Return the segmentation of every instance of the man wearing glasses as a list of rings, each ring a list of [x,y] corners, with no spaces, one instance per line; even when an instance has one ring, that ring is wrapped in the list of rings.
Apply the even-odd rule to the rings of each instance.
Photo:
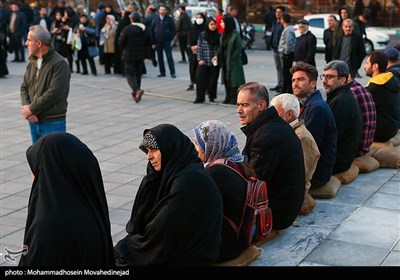
[[[330,180],[336,155],[337,134],[335,120],[331,110],[323,98],[320,91],[316,89],[318,74],[316,67],[303,62],[298,62],[295,66],[291,68],[293,94],[299,99],[301,107],[299,117],[299,119],[304,120],[306,128],[311,132],[321,154],[311,181],[311,189],[319,188],[323,186]]]
[[[349,68],[346,62],[338,60],[335,60],[328,63],[324,68],[324,73],[320,76],[327,96],[327,103],[331,109],[336,122],[337,134],[337,142],[336,161],[333,170],[333,174],[340,173],[349,170],[354,158],[357,154],[361,139],[363,122],[361,111],[350,89],[350,85],[347,80],[349,75]]]

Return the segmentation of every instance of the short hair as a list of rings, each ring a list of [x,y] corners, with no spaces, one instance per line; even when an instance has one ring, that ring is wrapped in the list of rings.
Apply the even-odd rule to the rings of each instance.
[[[384,73],[386,70],[388,63],[388,59],[386,55],[382,52],[377,51],[373,51],[369,53],[368,56],[370,60],[371,65],[376,64],[378,64],[379,73]]]
[[[184,12],[186,10],[186,6],[184,5],[179,5],[180,6],[178,8],[182,9]]]
[[[316,67],[310,64],[303,62],[297,62],[290,70],[291,75],[298,71],[302,71],[305,72],[308,77],[310,81],[317,81],[318,77],[318,71]]]
[[[283,6],[277,6],[274,11],[276,12],[277,9],[283,10],[281,11],[284,12],[286,11],[286,8]]]
[[[300,104],[297,98],[297,97],[292,94],[287,93],[283,93],[274,97],[271,101],[271,106],[274,106],[280,103],[285,112],[287,112],[292,109],[295,118],[297,119],[299,115],[300,111]]]
[[[349,75],[349,67],[347,63],[343,61],[339,60],[334,60],[325,65],[324,70],[325,71],[330,69],[334,69],[337,71],[338,75],[339,78],[344,77],[347,79]]]
[[[51,46],[52,40],[50,32],[45,28],[39,25],[34,25],[29,28],[29,31],[31,31],[36,39],[36,40],[41,41],[44,45],[49,46]]]
[[[257,102],[259,102],[263,100],[267,101],[266,102],[267,107],[269,107],[269,94],[267,88],[263,85],[257,82],[249,82],[242,85],[238,88],[238,92],[246,90],[252,95],[256,98]]]
[[[289,14],[285,13],[283,13],[282,18],[285,23],[290,23],[291,19],[291,16]]]

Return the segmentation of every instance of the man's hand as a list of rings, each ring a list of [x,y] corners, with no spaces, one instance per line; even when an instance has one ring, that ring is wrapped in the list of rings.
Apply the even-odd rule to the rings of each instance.
[[[21,111],[24,118],[25,119],[29,121],[30,122],[38,122],[38,119],[36,115],[32,114],[32,112],[30,110],[29,105],[25,105],[21,106]]]

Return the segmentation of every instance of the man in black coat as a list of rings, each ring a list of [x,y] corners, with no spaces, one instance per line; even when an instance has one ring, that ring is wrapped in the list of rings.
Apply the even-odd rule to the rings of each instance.
[[[241,128],[247,138],[245,147],[242,153],[245,156],[245,160],[254,168],[258,177],[267,182],[269,201],[273,217],[273,229],[281,230],[287,228],[292,225],[298,214],[303,203],[305,187],[305,171],[302,147],[300,141],[291,126],[280,117],[273,106],[269,108],[269,97],[267,89],[261,84],[255,82],[251,82],[243,85],[239,88],[237,100],[238,107],[237,111],[241,124],[246,126]]]
[[[297,22],[300,30],[301,36],[297,38],[295,49],[294,60],[297,62],[304,62],[314,66],[316,66],[315,60],[316,48],[316,39],[315,35],[311,33],[308,28],[309,28],[309,23],[306,19],[301,19]]]
[[[151,40],[144,24],[140,23],[140,15],[137,11],[130,14],[131,25],[126,26],[123,30],[119,38],[119,44],[122,54],[122,59],[125,64],[125,73],[128,83],[132,90],[132,96],[136,103],[140,102],[142,96],[144,92],[140,90],[142,73],[146,50],[151,44]]]
[[[357,154],[361,139],[363,124],[362,114],[359,106],[350,89],[350,83],[348,83],[349,67],[344,61],[334,60],[327,64],[324,68],[324,72],[322,76],[322,81],[327,97],[327,102],[332,111],[336,123],[337,133],[337,142],[336,161],[333,170],[333,174],[341,173],[349,169],[352,163],[354,158]]]

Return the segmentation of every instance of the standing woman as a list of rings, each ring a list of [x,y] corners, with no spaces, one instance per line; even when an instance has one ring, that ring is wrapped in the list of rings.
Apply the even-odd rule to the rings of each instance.
[[[127,236],[118,242],[114,249],[118,265],[133,266],[143,266],[168,265],[181,266],[185,265],[196,266],[212,265],[218,256],[221,239],[222,211],[222,199],[217,187],[211,177],[206,172],[190,139],[176,127],[170,124],[162,124],[152,128],[144,130],[142,142],[139,147],[145,153],[148,160],[147,174],[143,179],[136,195],[130,219],[126,226]]]
[[[189,66],[190,80],[190,84],[187,90],[194,90],[194,85],[196,82],[196,75],[198,63],[197,56],[197,50],[198,38],[202,32],[206,29],[206,16],[202,13],[198,13],[188,35],[188,50]]]
[[[115,266],[108,209],[101,172],[97,159],[89,148],[76,137],[66,132],[53,132],[42,137],[34,144],[28,148],[26,155],[31,171],[34,177],[29,200],[27,218],[24,236],[24,246],[27,246],[27,252],[21,256],[19,266],[36,267],[88,267],[105,268]]]
[[[220,67],[217,65],[213,65],[211,60],[213,56],[215,56],[217,50],[220,42],[220,35],[217,30],[216,21],[213,19],[208,19],[206,30],[201,33],[198,39],[197,48],[197,58],[198,64],[196,78],[196,100],[192,103],[202,103],[205,99],[205,94],[207,90],[210,102],[214,102],[216,98],[217,90],[217,85],[219,74]]]
[[[100,45],[103,45],[103,59],[105,70],[105,74],[111,74],[111,67],[114,67],[114,63],[115,47],[115,38],[117,26],[116,20],[114,15],[110,14],[106,16],[106,23],[102,29],[101,28],[100,39]],[[114,68],[114,72],[115,72],[115,68]]]
[[[222,104],[236,104],[237,100],[237,91],[239,86],[245,83],[244,71],[241,58],[242,48],[243,50],[242,42],[240,35],[235,29],[235,23],[233,18],[226,14],[221,21],[221,26],[224,27],[224,32],[222,36],[219,50],[213,60],[217,59],[222,68],[222,82],[225,86],[226,97]]]

